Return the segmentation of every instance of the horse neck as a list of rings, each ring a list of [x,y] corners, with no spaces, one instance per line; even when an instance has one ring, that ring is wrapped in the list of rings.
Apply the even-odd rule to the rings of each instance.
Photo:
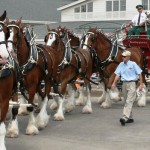
[[[21,65],[25,63],[26,63],[26,62],[28,58],[30,49],[27,44],[27,43],[23,34],[21,34],[18,42],[17,49],[17,56],[19,64]]]
[[[100,60],[105,60],[109,55],[111,51],[112,47],[112,45],[110,41],[108,41],[108,39],[103,38],[105,37],[99,37],[101,38],[96,38],[96,40],[94,44],[94,49],[95,49]]]
[[[78,37],[76,37],[73,35],[69,35],[69,39],[71,39],[70,43],[71,47],[79,46],[80,45],[80,41]]]
[[[61,39],[59,39],[58,45],[56,51],[58,52],[59,56],[59,62],[60,64],[63,59],[65,54],[65,46]]]

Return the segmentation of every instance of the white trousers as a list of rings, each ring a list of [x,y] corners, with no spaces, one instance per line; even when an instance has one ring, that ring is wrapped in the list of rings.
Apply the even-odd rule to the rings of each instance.
[[[125,103],[123,111],[123,118],[128,119],[128,118],[132,118],[132,110],[133,104],[136,98],[136,82],[123,82],[122,88],[123,96],[124,94]]]

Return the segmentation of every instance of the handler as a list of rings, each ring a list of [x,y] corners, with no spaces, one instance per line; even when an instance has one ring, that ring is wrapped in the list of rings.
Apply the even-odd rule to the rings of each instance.
[[[134,122],[134,121],[132,117],[132,110],[133,104],[136,98],[136,84],[139,78],[140,85],[139,86],[139,91],[142,91],[143,87],[143,82],[141,72],[142,74],[142,71],[140,67],[133,61],[130,61],[131,52],[126,50],[122,54],[122,58],[123,60],[118,66],[114,73],[116,74],[114,81],[112,85],[112,90],[116,88],[116,84],[117,82],[120,78],[121,76],[121,81],[123,82],[122,89],[122,91],[124,95],[125,103],[123,111],[123,116],[120,120],[121,125],[125,126],[125,123],[130,123]]]

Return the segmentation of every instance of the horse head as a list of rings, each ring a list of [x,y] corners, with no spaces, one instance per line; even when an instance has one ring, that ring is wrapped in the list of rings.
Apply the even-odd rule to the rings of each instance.
[[[50,46],[54,48],[56,51],[59,41],[60,37],[55,29],[50,29],[49,25],[47,28],[48,32],[47,35],[46,35],[44,40],[46,45]]]
[[[6,11],[4,11],[4,12],[0,18],[0,64],[5,64],[7,61],[7,57],[8,59],[9,54],[7,50],[6,43],[7,38],[8,40],[9,35],[9,31],[4,20],[5,20],[6,16]]]
[[[83,37],[84,41],[82,43],[84,49],[94,49],[99,57],[100,58],[104,54],[105,57],[109,54],[111,49],[112,45],[111,41],[108,39],[102,31],[96,28],[90,28],[87,33],[86,32],[84,39]]]

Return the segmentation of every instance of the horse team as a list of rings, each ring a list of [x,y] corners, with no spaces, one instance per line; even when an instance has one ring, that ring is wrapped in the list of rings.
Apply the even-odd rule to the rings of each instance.
[[[45,44],[39,44],[35,43],[35,36],[33,30],[23,24],[21,18],[10,22],[6,15],[6,10],[0,18],[0,65],[1,69],[0,78],[0,146],[1,150],[6,150],[5,141],[5,134],[9,137],[17,137],[19,134],[19,130],[17,118],[19,106],[12,107],[12,116],[6,132],[5,121],[9,106],[10,99],[17,102],[17,93],[18,87],[26,101],[32,105],[26,108],[29,113],[29,121],[26,130],[26,134],[31,135],[35,135],[39,133],[39,130],[45,128],[47,125],[50,117],[46,111],[49,94],[52,90],[56,93],[53,97],[57,108],[56,114],[54,116],[54,120],[65,120],[64,114],[73,110],[75,106],[75,95],[76,89],[75,82],[78,77],[82,78],[84,81],[84,86],[81,86],[80,93],[78,100],[78,103],[84,103],[84,106],[82,110],[83,113],[92,113],[92,106],[90,93],[91,91],[91,86],[90,82],[94,83],[90,78],[93,73],[98,72],[104,86],[103,93],[99,101],[102,107],[106,108],[110,107],[112,99],[118,101],[120,100],[118,89],[112,92],[110,88],[115,75],[113,73],[117,66],[121,61],[121,54],[123,50],[117,46],[117,37],[113,41],[115,42],[110,41],[105,35],[96,28],[90,28],[88,32],[83,36],[81,40],[71,32],[65,28],[59,27],[55,29],[50,29],[48,26],[48,32],[45,38]],[[143,67],[143,53],[137,48],[130,48],[129,50],[133,53],[131,60],[136,61],[139,66]],[[38,95],[38,100],[41,102],[40,107],[40,111],[35,118],[34,111],[37,106],[34,101],[36,95]],[[142,95],[139,105],[144,106],[146,98],[145,95]],[[65,95],[67,86],[69,86],[68,90],[69,98],[65,102]],[[41,82],[45,82],[43,90],[41,87]]]

